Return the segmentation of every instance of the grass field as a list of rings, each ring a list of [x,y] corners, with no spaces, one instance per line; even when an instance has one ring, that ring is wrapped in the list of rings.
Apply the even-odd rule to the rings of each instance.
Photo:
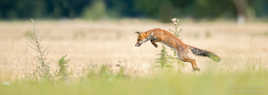
[[[140,94],[145,95],[171,95],[185,94],[204,95],[212,94],[223,95],[264,95],[268,93],[265,89],[267,89],[268,71],[268,58],[268,24],[260,22],[252,22],[242,25],[238,25],[232,22],[216,21],[218,22],[197,22],[185,21],[182,26],[181,39],[186,43],[204,49],[210,50],[222,57],[221,62],[217,63],[203,57],[195,57],[202,72],[193,72],[189,63],[184,63],[184,65],[176,65],[174,70],[170,71],[164,71],[156,67],[156,57],[158,59],[161,48],[154,48],[151,44],[147,43],[138,48],[134,46],[136,39],[135,31],[143,31],[153,28],[162,28],[167,30],[172,29],[172,25],[147,20],[129,19],[112,21],[84,21],[80,20],[36,21],[36,29],[41,40],[41,45],[47,50],[46,58],[46,62],[50,67],[49,71],[51,76],[55,76],[59,70],[58,61],[64,55],[69,60],[67,68],[69,79],[64,81],[56,80],[32,80],[38,64],[38,60],[36,58],[37,54],[31,47],[28,37],[33,27],[31,21],[22,21],[0,22],[0,91],[0,95],[46,95],[50,94],[61,95],[70,95],[77,94],[81,95],[92,94],[106,94],[123,95],[127,94],[136,95]],[[101,73],[89,75],[92,70],[98,70],[104,65],[109,68],[110,73],[106,74]],[[123,68],[122,76],[115,72],[119,72]]]

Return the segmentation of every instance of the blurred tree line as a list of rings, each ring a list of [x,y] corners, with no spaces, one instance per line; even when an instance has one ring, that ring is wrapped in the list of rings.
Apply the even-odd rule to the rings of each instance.
[[[90,19],[97,19],[105,17],[143,17],[157,19],[164,21],[168,20],[172,17],[184,17],[197,19],[201,19],[206,18],[206,19],[225,18],[234,18],[238,17],[247,18],[256,18],[254,17],[263,18],[268,17],[268,0],[0,0],[0,19],[13,19],[42,18],[75,18],[82,17]]]

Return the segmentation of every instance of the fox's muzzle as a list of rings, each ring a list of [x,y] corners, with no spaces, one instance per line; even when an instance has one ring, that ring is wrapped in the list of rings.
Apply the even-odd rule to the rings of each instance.
[[[134,45],[137,47],[141,46],[141,45],[151,39],[147,37],[146,39],[140,41],[136,41],[138,42]]]
[[[138,42],[134,45],[137,47],[141,46],[141,43]]]

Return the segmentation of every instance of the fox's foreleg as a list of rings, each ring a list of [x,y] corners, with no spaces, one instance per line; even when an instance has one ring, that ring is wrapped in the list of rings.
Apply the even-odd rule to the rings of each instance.
[[[156,48],[159,46],[156,44],[156,40],[151,40],[152,45]]]

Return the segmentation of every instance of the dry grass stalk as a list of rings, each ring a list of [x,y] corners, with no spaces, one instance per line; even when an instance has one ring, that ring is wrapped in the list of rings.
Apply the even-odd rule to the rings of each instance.
[[[41,41],[38,35],[35,26],[36,28],[34,20],[32,18],[31,21],[33,25],[33,27],[31,35],[29,36],[30,46],[37,54],[36,57],[38,60],[37,64],[38,63],[39,63],[37,69],[35,73],[35,76],[38,78],[48,78],[49,74],[49,66],[46,61],[47,50],[41,45]]]
[[[173,66],[169,63],[171,63],[175,62],[180,64],[183,62],[181,61],[177,58],[176,51],[177,50],[171,49],[172,52],[173,50],[173,56],[171,55],[169,55],[168,51],[167,51],[165,46],[163,45],[160,54],[159,52],[160,57],[157,59],[157,63],[160,63],[160,67],[162,68],[166,67],[170,67],[169,68]],[[173,33],[176,37],[180,37],[180,34],[182,30],[179,26],[181,25],[181,21],[180,20],[176,18],[172,18],[171,20],[173,25],[174,25],[174,30],[170,30],[172,29],[168,30]]]

